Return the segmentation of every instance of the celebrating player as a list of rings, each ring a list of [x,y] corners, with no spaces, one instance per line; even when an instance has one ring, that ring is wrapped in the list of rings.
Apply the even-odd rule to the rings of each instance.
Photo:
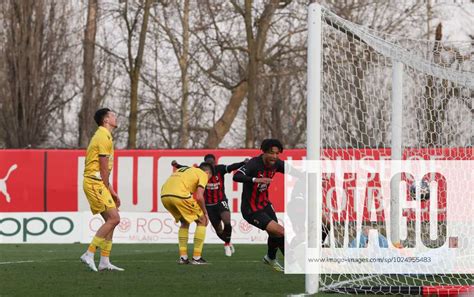
[[[235,249],[231,242],[232,227],[230,220],[231,216],[224,186],[224,175],[244,166],[247,160],[229,165],[220,164],[216,165],[216,157],[212,154],[208,154],[204,157],[204,161],[212,165],[213,167],[213,174],[208,183],[204,192],[204,198],[210,221],[219,238],[224,241],[224,250],[226,256],[231,256],[235,251]],[[185,167],[173,160],[172,165],[177,168]],[[222,227],[221,221],[225,225]]]
[[[242,215],[247,222],[268,233],[268,252],[263,259],[264,263],[270,265],[277,271],[283,271],[283,268],[277,260],[276,255],[278,248],[284,254],[284,227],[279,224],[274,210],[272,204],[269,199],[268,190],[273,177],[276,172],[284,173],[284,162],[279,159],[279,154],[283,151],[283,147],[280,141],[276,139],[264,139],[261,145],[262,154],[249,160],[247,164],[240,168],[233,177],[234,181],[243,183],[243,189],[241,203],[241,211]]]
[[[120,221],[120,216],[117,207],[120,207],[120,200],[109,181],[109,175],[113,165],[113,157],[114,153],[113,140],[111,133],[117,126],[116,119],[116,114],[106,107],[95,112],[94,118],[99,127],[92,138],[87,149],[87,153],[85,161],[83,188],[91,208],[93,214],[99,214],[104,218],[105,222],[98,230],[87,250],[80,258],[91,270],[97,271],[94,260],[94,256],[98,246],[101,250],[101,256],[99,266],[99,270],[106,270],[125,271],[123,269],[111,264],[109,258],[112,247],[112,239],[114,230]]]
[[[163,185],[161,191],[161,198],[164,206],[173,216],[177,222],[182,222],[178,233],[179,253],[180,257],[178,261],[179,264],[208,264],[201,256],[205,238],[206,228],[208,221],[207,211],[205,206],[204,195],[204,190],[213,171],[212,165],[208,163],[202,162],[198,168],[192,167],[182,167],[172,174]],[[187,246],[189,230],[189,224],[195,221],[197,225],[194,237],[194,249],[191,261],[188,260]],[[192,198],[192,193],[196,193],[196,199]]]

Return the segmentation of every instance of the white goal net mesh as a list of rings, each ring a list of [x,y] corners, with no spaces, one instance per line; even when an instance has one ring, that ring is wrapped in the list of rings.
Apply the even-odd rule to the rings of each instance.
[[[473,120],[474,80],[474,49],[472,43],[455,42],[445,43],[440,40],[416,40],[383,34],[349,22],[328,11],[323,9],[322,18],[322,91],[320,111],[321,115],[321,158],[334,159],[375,159],[390,158],[392,146],[392,66],[394,61],[403,62],[402,115],[401,159],[414,159],[472,160],[474,136]],[[320,288],[324,291],[334,291],[352,294],[365,292],[407,294],[411,287],[415,287],[414,294],[421,288],[433,286],[443,291],[444,286],[473,286],[474,279],[472,275],[415,275],[408,272],[406,275],[339,275],[333,274],[320,276]],[[472,197],[473,193],[466,193]]]

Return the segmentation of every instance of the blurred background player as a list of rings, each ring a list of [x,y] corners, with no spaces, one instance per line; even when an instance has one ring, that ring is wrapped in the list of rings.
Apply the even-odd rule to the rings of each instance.
[[[389,246],[388,239],[387,241],[385,232],[382,228],[382,230],[378,227],[371,228],[370,226],[363,225],[362,227],[362,231],[359,238],[359,244],[357,244],[357,239],[352,240],[349,244],[349,247],[352,248],[358,247],[361,248],[366,248],[368,247],[369,239],[369,232],[372,228],[373,229],[377,231],[378,245],[381,248],[388,248]]]
[[[204,192],[204,196],[206,207],[210,221],[219,238],[224,241],[224,250],[226,256],[231,256],[235,251],[235,249],[231,242],[232,227],[231,224],[231,215],[227,198],[225,193],[224,176],[225,174],[230,173],[244,165],[249,160],[247,159],[242,162],[236,163],[230,165],[216,164],[216,157],[212,154],[207,154],[204,158],[204,162],[211,164],[213,168],[213,174],[208,182]],[[171,165],[178,169],[184,167],[173,160]],[[224,226],[222,227],[221,221]]]
[[[233,178],[234,181],[243,183],[243,189],[241,203],[241,211],[242,215],[247,222],[268,233],[269,237],[267,242],[268,248],[268,253],[263,257],[263,262],[271,266],[277,271],[283,271],[283,268],[276,258],[276,253],[279,248],[284,256],[284,227],[279,224],[274,210],[272,204],[269,199],[268,189],[273,177],[276,172],[284,173],[284,162],[279,159],[279,154],[283,152],[283,146],[279,140],[275,139],[264,139],[261,145],[262,154],[249,160],[247,164],[240,168],[235,174]]]
[[[98,230],[87,250],[80,258],[91,270],[97,271],[94,260],[94,256],[98,246],[101,250],[101,256],[99,266],[99,270],[108,270],[125,271],[123,269],[111,264],[109,258],[112,247],[112,240],[114,229],[120,222],[120,216],[117,207],[120,207],[120,200],[109,181],[109,176],[113,166],[113,157],[114,153],[113,140],[111,133],[117,126],[117,121],[116,114],[106,107],[95,112],[94,119],[99,127],[92,138],[87,149],[85,163],[83,188],[93,214],[99,214],[104,218],[105,222]]]
[[[213,166],[208,163],[202,162],[198,168],[192,167],[182,167],[172,174],[163,185],[161,191],[161,196],[162,202],[165,207],[173,216],[177,222],[182,222],[178,234],[179,251],[180,257],[178,261],[179,264],[208,264],[202,257],[202,253],[208,221],[208,217],[204,199],[204,191],[209,179],[212,175]],[[195,221],[197,225],[194,238],[194,249],[191,261],[188,260],[187,248],[189,229],[189,224]],[[194,200],[193,193],[197,193]]]

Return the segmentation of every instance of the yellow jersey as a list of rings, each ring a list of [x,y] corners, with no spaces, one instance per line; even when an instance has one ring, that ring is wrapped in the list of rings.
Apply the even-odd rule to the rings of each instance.
[[[199,168],[193,167],[182,167],[173,173],[166,181],[163,185],[161,191],[161,197],[174,197],[184,199],[191,198],[193,193],[196,191],[198,186],[205,188],[207,184],[208,180],[208,176],[206,172]]]
[[[102,126],[99,127],[92,138],[87,149],[87,152],[85,162],[84,177],[89,177],[95,179],[101,180],[99,160],[99,156],[105,156],[109,158],[108,167],[110,173],[113,167],[113,154],[114,156],[113,140],[112,136],[109,130]]]

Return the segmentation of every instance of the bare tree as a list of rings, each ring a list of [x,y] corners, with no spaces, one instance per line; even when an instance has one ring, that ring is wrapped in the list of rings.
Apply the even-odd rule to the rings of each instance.
[[[231,97],[222,114],[222,115],[209,131],[206,143],[207,148],[217,148],[224,137],[229,131],[232,123],[235,118],[248,90],[248,85],[247,81],[241,81],[238,85],[232,88],[232,92]]]
[[[269,29],[267,44],[263,53],[262,66],[259,72],[259,82],[257,106],[259,111],[256,124],[256,130],[257,139],[265,138],[270,136],[281,140],[289,147],[301,146],[305,142],[306,124],[306,61],[307,57],[306,50],[306,21],[304,13],[306,6],[293,1],[291,7],[277,11]]]
[[[81,108],[79,115],[79,139],[78,143],[79,147],[84,147],[86,146],[93,131],[96,126],[93,119],[93,113],[98,107],[101,99],[94,96],[93,82],[95,74],[95,69],[94,65],[95,59],[95,49],[97,26],[97,16],[99,7],[98,0],[88,0],[87,20],[84,37],[83,69],[84,81],[83,92],[83,96]]]
[[[238,5],[236,1],[231,1],[237,11],[241,14],[244,19],[247,44],[248,59],[247,78],[249,83],[247,101],[246,124],[246,133],[245,148],[253,148],[255,144],[255,132],[256,128],[255,121],[255,108],[257,97],[258,79],[258,75],[261,62],[263,59],[263,52],[267,41],[268,31],[271,25],[271,21],[274,14],[277,9],[287,5],[292,1],[286,1],[272,0],[266,4],[260,16],[255,19],[253,17],[253,13],[254,9],[253,4],[253,0],[245,0],[244,10]],[[256,27],[256,33],[254,33],[254,27]]]
[[[4,142],[3,146],[73,145],[77,141],[83,148],[94,129],[93,112],[103,102],[117,110],[120,117],[126,117],[129,122],[118,129],[116,136],[121,146],[151,148],[242,146],[254,147],[258,139],[270,136],[279,138],[289,147],[303,147],[306,130],[306,13],[308,1],[299,0],[239,1],[204,0],[200,1],[136,0],[104,1],[94,0],[82,1],[86,6],[56,0],[4,1],[0,3],[1,22],[4,26],[0,30],[0,88],[4,96],[0,97],[0,137]],[[327,81],[330,92],[338,92],[333,88],[340,87],[345,96],[327,96],[334,108],[327,111],[334,120],[325,127],[335,145],[374,146],[385,143],[390,135],[385,129],[388,116],[385,109],[374,105],[367,93],[367,86],[384,78],[374,77],[374,64],[382,63],[369,47],[350,47],[355,41],[344,35],[345,44],[336,38],[337,50],[327,54],[336,59],[347,78],[356,78],[353,83],[333,85]],[[435,31],[425,19],[437,18],[437,4],[412,1],[388,2],[372,0],[350,0],[346,1],[318,1],[343,18],[379,31],[416,38]],[[427,120],[421,137],[426,143],[444,145],[445,139],[432,136],[441,129],[448,132],[450,112],[459,96],[469,106],[471,99],[458,86],[446,87],[443,82],[427,78],[424,103],[432,112],[421,115]],[[74,10],[81,19],[84,12],[87,7],[87,25],[68,35],[72,29],[69,9]],[[68,119],[80,107],[78,127]],[[70,100],[75,93],[82,93],[81,106]],[[429,99],[429,93],[435,93],[445,101]],[[83,71],[75,76],[74,70],[82,61]],[[444,52],[458,56],[452,49],[444,49]],[[373,134],[374,127],[379,127],[380,135]],[[427,52],[436,55],[431,47]],[[372,116],[376,111],[378,119]]]
[[[216,84],[228,90],[230,97],[223,109],[225,112],[218,112],[222,115],[215,121],[209,130],[205,146],[210,148],[217,147],[229,130],[243,101],[247,96],[246,123],[245,131],[246,135],[245,147],[254,147],[257,128],[255,122],[257,96],[259,73],[267,54],[273,54],[270,52],[266,53],[265,48],[268,41],[268,32],[272,25],[272,19],[276,10],[286,7],[291,1],[272,1],[263,5],[260,10],[255,8],[260,4],[255,4],[251,1],[246,1],[243,6],[236,1],[231,1],[231,8],[227,4],[208,1],[200,7],[202,29],[194,32],[199,40],[204,54],[209,58],[205,60],[196,58],[197,63],[202,71]],[[236,29],[243,25],[244,30]]]
[[[297,48],[293,48],[294,52],[286,57],[282,56],[271,62],[267,61],[265,69],[265,73],[261,73],[259,79],[260,83],[258,107],[259,111],[260,109],[257,133],[258,139],[266,138],[270,136],[282,140],[286,147],[295,147],[300,146],[305,143],[306,123],[306,88],[305,64],[306,56],[297,54]]]
[[[127,70],[130,80],[130,108],[128,132],[128,142],[127,147],[131,149],[136,148],[137,136],[138,104],[138,89],[140,78],[140,72],[144,54],[150,9],[153,0],[145,0],[144,6],[137,9],[130,20],[129,17],[129,5],[128,1],[125,2],[125,6],[122,13],[122,17],[125,22],[127,31],[127,47],[128,59]],[[141,12],[143,13],[136,55],[133,54],[133,41],[136,28],[138,24]]]
[[[164,5],[157,10],[153,18],[159,26],[164,32],[167,38],[167,42],[170,43],[179,66],[180,74],[181,97],[180,104],[180,113],[179,141],[178,146],[181,148],[187,148],[190,137],[189,131],[190,121],[189,98],[190,87],[189,83],[190,51],[190,1],[188,0],[174,2],[168,5]],[[178,17],[180,26],[170,20],[172,18],[169,14],[169,5],[172,9],[171,12]]]
[[[1,65],[0,86],[2,97],[0,108],[0,127],[3,131],[5,146],[11,148],[37,147],[45,141],[50,123],[54,122],[58,113],[71,98],[67,98],[65,89],[72,72],[72,66],[66,53],[69,49],[68,36],[68,27],[69,5],[63,3],[59,4],[55,1],[32,0],[18,1],[12,1],[1,2],[0,6],[2,17],[3,28],[2,41],[0,46],[4,61]]]

